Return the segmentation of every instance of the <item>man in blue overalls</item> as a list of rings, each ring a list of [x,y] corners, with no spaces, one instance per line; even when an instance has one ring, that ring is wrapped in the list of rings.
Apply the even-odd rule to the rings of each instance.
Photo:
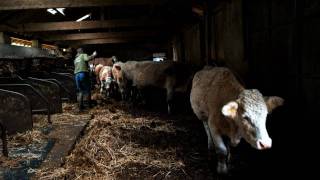
[[[91,95],[91,88],[90,81],[89,70],[88,61],[92,60],[97,54],[96,51],[90,56],[84,53],[82,48],[78,48],[76,57],[74,61],[75,70],[74,71],[75,76],[75,80],[77,88],[78,93],[77,97],[79,112],[83,111],[84,107],[83,100],[84,96],[87,96],[88,98],[89,105],[90,107]]]

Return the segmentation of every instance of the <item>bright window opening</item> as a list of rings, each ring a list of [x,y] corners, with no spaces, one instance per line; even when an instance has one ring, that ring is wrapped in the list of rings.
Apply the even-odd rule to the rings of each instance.
[[[11,37],[10,36],[11,41],[11,45],[18,46],[28,47],[32,47],[32,41],[22,39]]]
[[[160,61],[164,61],[166,58],[166,53],[153,53],[153,61],[160,62]]]

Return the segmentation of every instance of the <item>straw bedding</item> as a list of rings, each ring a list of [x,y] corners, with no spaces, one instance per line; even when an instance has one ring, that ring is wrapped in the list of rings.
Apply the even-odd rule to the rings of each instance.
[[[92,118],[83,135],[79,140],[70,154],[66,159],[65,163],[62,167],[53,169],[37,169],[33,179],[192,179],[197,178],[202,179],[212,176],[212,170],[214,166],[209,167],[206,154],[206,138],[201,125],[192,114],[186,115],[182,115],[168,116],[163,113],[149,112],[145,111],[141,108],[112,100],[105,100],[104,102],[89,110],[81,114],[75,113],[75,104],[64,104],[64,113],[56,115],[52,118],[53,123],[65,123],[89,116]],[[41,134],[36,129],[25,134],[12,137],[21,143],[40,140],[46,136]],[[35,117],[35,125],[40,127],[45,126],[44,116]]]

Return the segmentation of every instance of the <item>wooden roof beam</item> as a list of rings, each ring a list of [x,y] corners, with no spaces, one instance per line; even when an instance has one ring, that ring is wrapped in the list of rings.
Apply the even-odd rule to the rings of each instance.
[[[134,32],[115,32],[95,33],[79,33],[71,34],[53,35],[42,38],[49,41],[65,41],[76,40],[95,39],[122,38],[128,38],[143,37],[147,37],[160,35],[160,32],[146,31],[138,31]]]
[[[57,22],[34,23],[29,23],[18,25],[15,27],[17,28],[0,25],[0,31],[26,32],[30,32],[53,31],[60,31],[71,30],[94,29],[116,28],[123,27],[142,27],[149,26],[147,27],[161,26],[165,25],[165,21],[160,19],[159,19],[158,19],[136,18],[138,19],[119,19],[115,20],[95,21],[85,21],[77,22],[73,21]]]
[[[88,45],[91,44],[115,44],[124,43],[137,42],[141,41],[141,38],[111,38],[107,39],[94,39],[88,40],[70,41],[68,42],[64,41],[64,44],[68,44],[72,46]]]
[[[88,7],[93,7],[112,6],[116,6],[137,5],[156,5],[160,4],[165,3],[168,1],[166,0],[11,0],[9,1],[5,0],[1,0],[0,3],[0,10],[14,10],[35,9],[57,8],[67,8]]]

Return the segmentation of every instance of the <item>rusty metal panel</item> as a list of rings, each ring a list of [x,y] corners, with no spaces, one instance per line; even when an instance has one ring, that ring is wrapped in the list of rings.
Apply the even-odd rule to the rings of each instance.
[[[29,99],[25,96],[19,93],[6,90],[0,89],[0,120],[7,130],[8,134],[13,134],[17,132],[21,132],[32,129],[33,125],[31,111],[31,107]]]
[[[62,111],[62,103],[61,99],[60,92],[61,91],[59,85],[56,84],[56,83],[41,79],[33,78],[27,78],[29,79],[25,79],[25,81],[38,89],[44,94],[44,96],[48,98],[50,109],[50,113],[61,113]]]

